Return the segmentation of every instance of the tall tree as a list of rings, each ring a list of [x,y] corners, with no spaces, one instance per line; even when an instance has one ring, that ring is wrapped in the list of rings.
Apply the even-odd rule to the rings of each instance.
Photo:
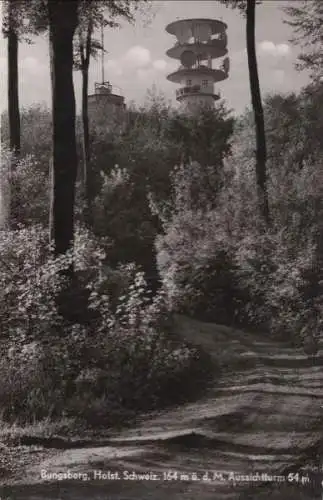
[[[91,215],[90,204],[91,194],[90,183],[91,179],[89,174],[90,164],[90,141],[89,126],[88,103],[88,94],[89,72],[90,58],[92,41],[93,21],[91,16],[87,21],[85,29],[79,25],[78,40],[78,59],[74,62],[76,69],[80,69],[82,74],[82,114],[83,136],[83,180],[85,204],[85,220],[88,225],[92,225],[90,219]],[[85,41],[83,34],[85,30]]]
[[[13,152],[18,156],[20,152],[20,124],[19,103],[18,80],[18,25],[16,20],[17,12],[17,4],[12,0],[8,0],[7,27],[6,32],[8,43],[8,107],[9,125],[10,147]]]
[[[255,123],[256,139],[256,178],[260,212],[266,224],[269,225],[270,221],[270,217],[268,197],[266,160],[267,161],[266,139],[263,108],[259,80],[257,58],[256,53],[255,30],[255,21],[256,5],[262,2],[255,0],[218,0],[222,3],[233,8],[237,8],[246,16],[246,39],[249,77],[251,97]]]
[[[8,178],[6,195],[8,203],[6,218],[6,223],[10,227],[14,228],[19,218],[19,207],[15,201],[18,194],[18,186],[12,184],[13,174],[17,164],[18,159],[20,155],[21,143],[19,97],[18,64],[18,55],[19,37],[24,30],[24,26],[23,22],[25,5],[24,1],[7,0],[4,4],[3,34],[7,39],[8,88],[8,111],[9,133],[9,144],[12,154],[10,164],[10,169]]]
[[[20,215],[19,204],[17,200],[19,197],[19,185],[12,186],[13,171],[16,167],[21,148],[21,133],[19,103],[19,94],[18,47],[21,40],[31,44],[30,36],[41,32],[43,29],[42,17],[44,13],[43,4],[45,0],[3,0],[3,20],[2,31],[8,42],[8,55],[7,59],[8,67],[8,111],[9,133],[9,144],[12,154],[10,168],[7,197],[9,201],[8,220],[10,227],[15,227]]]
[[[10,227],[14,227],[18,218],[18,206],[14,202],[15,198],[12,191],[14,187],[12,185],[12,174],[16,166],[17,160],[20,154],[21,143],[20,138],[20,122],[19,101],[18,78],[18,27],[15,21],[15,5],[13,0],[8,1],[8,20],[7,29],[8,51],[7,57],[8,65],[8,107],[9,129],[9,140],[10,148],[13,154],[11,161],[10,168],[8,188],[8,198],[9,202],[8,221]]]
[[[304,0],[301,2],[295,2],[284,9],[289,19],[284,22],[293,28],[293,37],[290,41],[300,46],[301,52],[298,58],[298,62],[296,66],[299,70],[309,70],[311,77],[314,81],[322,79],[323,75],[323,4],[322,0]]]
[[[48,2],[48,10],[51,70],[53,130],[52,186],[51,221],[51,236],[54,243],[55,256],[64,254],[73,246],[74,228],[74,216],[75,188],[77,172],[77,160],[75,126],[75,119],[76,111],[73,81],[73,39],[78,21],[78,1],[71,1],[57,0]]]
[[[248,60],[249,78],[252,102],[254,114],[256,134],[256,174],[258,193],[261,212],[266,223],[269,224],[269,208],[267,186],[267,179],[266,164],[267,156],[264,115],[259,80],[256,52],[255,33],[255,14],[256,0],[247,0],[246,13],[246,35]]]
[[[19,92],[18,69],[18,53],[19,41],[23,41],[31,43],[30,35],[36,34],[42,31],[42,24],[40,20],[44,9],[39,8],[44,0],[4,0],[3,3],[3,20],[2,31],[8,42],[7,60],[8,66],[8,106],[9,126],[10,148],[15,154],[19,156],[21,144],[20,131]]]

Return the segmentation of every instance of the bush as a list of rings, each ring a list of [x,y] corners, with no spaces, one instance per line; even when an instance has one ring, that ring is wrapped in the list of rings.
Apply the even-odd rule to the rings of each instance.
[[[145,185],[132,177],[131,170],[125,168],[121,168],[116,165],[107,176],[103,174],[103,186],[95,201],[94,212],[94,231],[101,236],[109,235],[111,244],[107,252],[107,261],[114,266],[134,262],[144,270],[153,290],[158,289],[158,277],[156,267],[154,242],[157,232],[156,224],[149,208]]]
[[[191,376],[197,390],[205,386],[207,365],[197,350],[174,340],[167,332],[171,325],[166,294],[162,291],[153,298],[142,273],[135,265],[120,266],[116,271],[106,266],[102,241],[80,227],[76,231],[74,256],[76,273],[81,287],[88,290],[88,308],[96,313],[94,319],[82,325],[68,321],[61,316],[55,299],[64,287],[64,281],[58,272],[70,265],[70,256],[54,260],[47,243],[47,233],[39,225],[15,231],[4,231],[1,243],[2,266],[0,272],[1,289],[0,306],[2,356],[0,366],[0,409],[4,419],[30,421],[47,417],[58,418],[65,416],[85,419],[88,424],[112,424],[135,411],[147,410],[178,401],[181,393],[187,397],[194,395],[187,388],[187,380]],[[111,290],[111,276],[116,284]]]
[[[20,113],[21,129],[21,150],[22,156],[36,156],[38,161],[43,165],[45,172],[48,172],[48,159],[50,158],[52,146],[52,120],[51,111],[44,105],[38,103],[27,108],[23,107]],[[2,113],[1,120],[1,139],[3,144],[9,144],[9,120],[7,111]]]
[[[223,183],[217,191],[211,170],[206,170],[200,175],[199,166],[194,164],[175,170],[172,177],[173,202],[164,207],[152,204],[152,208],[158,213],[163,223],[164,233],[157,238],[158,265],[173,308],[182,312],[205,319],[227,324],[235,323],[241,327],[260,329],[270,334],[299,342],[307,324],[315,324],[314,332],[318,333],[323,315],[322,300],[322,260],[320,219],[322,215],[322,179],[319,159],[312,165],[306,163],[299,172],[288,173],[286,163],[280,173],[277,169],[271,172],[270,185],[271,212],[273,219],[271,228],[266,228],[258,213],[253,163],[251,158],[235,144],[232,158],[226,161],[223,167]]]
[[[174,218],[165,235],[160,237],[157,242],[159,269],[173,309],[177,311],[207,320],[228,324],[233,322],[236,307],[235,302],[239,296],[235,273],[233,248],[218,223],[215,212],[195,212],[191,211]]]
[[[2,231],[2,237],[0,243],[1,264],[0,269],[0,322],[1,338],[10,338],[17,330],[25,337],[30,340],[39,339],[54,326],[59,323],[55,302],[55,298],[63,283],[57,271],[66,265],[63,259],[55,261],[49,252],[48,241],[48,233],[39,226],[12,231]]]
[[[298,343],[307,324],[317,324],[313,329],[314,336],[318,330],[323,314],[322,303],[322,231],[321,227],[323,183],[321,151],[317,150],[318,143],[314,139],[321,122],[313,115],[312,124],[308,123],[308,115],[302,95],[298,102],[295,96],[284,98],[280,96],[269,99],[267,104],[268,134],[268,186],[272,224],[270,229],[264,227],[260,219],[255,201],[255,185],[252,143],[249,136],[252,130],[248,115],[234,139],[234,151],[230,163],[234,175],[230,185],[226,187],[219,211],[223,214],[229,212],[230,230],[236,249],[235,262],[239,269],[238,280],[243,291],[244,303],[241,303],[245,326],[264,328],[272,334],[282,336]],[[306,119],[305,127],[308,131],[304,137],[303,123],[300,127],[297,113],[302,113]],[[313,140],[316,145],[312,152],[308,147],[308,142]],[[284,121],[283,131],[277,126]],[[306,138],[312,128],[313,137]]]
[[[262,235],[252,235],[242,240],[236,254],[240,283],[245,289],[245,297],[249,298],[243,306],[250,325],[270,331],[273,335],[277,335],[296,340],[300,338],[301,330],[306,324],[317,313],[310,293],[307,298],[308,290],[314,287],[311,278],[315,256],[315,245],[309,241],[305,247],[298,249],[297,253],[293,255],[285,233],[283,232],[274,233],[269,231]]]
[[[12,163],[12,156],[7,148],[3,148],[1,152],[1,165],[2,175],[10,173],[10,191],[8,182],[7,187],[7,195],[13,209],[11,216],[11,223],[25,225],[29,225],[37,223],[48,224],[49,218],[49,164],[44,171],[44,165],[32,155],[27,155],[19,160]]]
[[[17,420],[21,422],[30,422],[47,418],[55,418],[64,415],[66,400],[66,395],[71,391],[71,370],[68,347],[63,342],[53,335],[52,341],[47,340],[30,342],[16,332],[15,339],[11,339],[6,350],[4,350],[0,363],[1,384],[0,389],[0,398],[1,404],[0,409],[3,419],[11,422]]]
[[[172,184],[172,195],[171,202],[166,208],[158,206],[152,204],[162,221],[164,233],[157,238],[156,242],[159,270],[173,309],[202,319],[231,324],[234,319],[236,303],[239,297],[238,283],[235,276],[234,251],[234,246],[223,224],[223,218],[216,208],[219,203],[220,189],[220,180],[223,173],[222,167],[202,167],[195,161],[187,165],[174,168],[171,176]]]

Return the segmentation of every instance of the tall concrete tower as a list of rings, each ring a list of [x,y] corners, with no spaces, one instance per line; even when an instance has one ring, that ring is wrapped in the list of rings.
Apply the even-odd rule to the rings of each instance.
[[[229,58],[224,56],[228,54],[227,47],[227,25],[221,21],[210,19],[184,19],[173,22],[166,27],[166,31],[177,38],[175,45],[166,52],[168,56],[181,62],[178,69],[167,76],[167,80],[182,85],[176,91],[176,98],[181,104],[183,109],[190,111],[202,106],[206,106],[213,107],[216,100],[220,99],[220,94],[214,87],[215,83],[225,80],[229,74]],[[221,66],[215,67],[214,60],[224,58]]]

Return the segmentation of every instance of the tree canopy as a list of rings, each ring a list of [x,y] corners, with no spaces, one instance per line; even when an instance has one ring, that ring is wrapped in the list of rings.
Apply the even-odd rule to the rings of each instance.
[[[295,2],[284,9],[288,17],[284,22],[293,28],[293,35],[291,42],[299,46],[301,51],[298,57],[298,62],[296,66],[299,70],[309,70],[311,78],[315,80],[319,79],[323,77],[323,2],[320,0],[304,0],[301,2]]]

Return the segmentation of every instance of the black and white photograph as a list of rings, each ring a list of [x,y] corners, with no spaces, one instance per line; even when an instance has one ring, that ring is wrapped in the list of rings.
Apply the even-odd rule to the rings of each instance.
[[[0,170],[0,500],[323,500],[323,0],[0,0],[1,24],[0,81],[1,127]]]

